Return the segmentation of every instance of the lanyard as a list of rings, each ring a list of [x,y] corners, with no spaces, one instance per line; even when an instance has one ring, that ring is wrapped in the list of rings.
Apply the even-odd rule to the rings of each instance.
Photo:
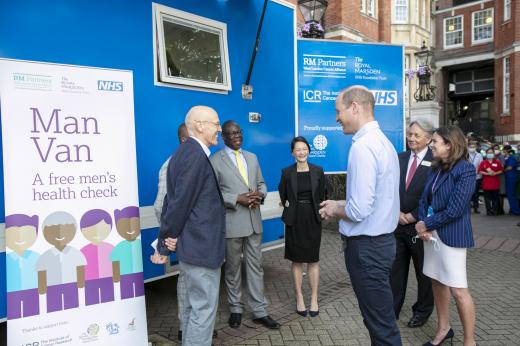
[[[436,183],[438,179],[440,174],[440,169],[439,172],[438,172],[436,177],[432,186],[432,193],[434,192]]]

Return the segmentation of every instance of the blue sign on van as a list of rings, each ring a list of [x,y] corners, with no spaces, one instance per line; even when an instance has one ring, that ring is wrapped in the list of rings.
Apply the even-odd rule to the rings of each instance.
[[[404,150],[404,98],[403,93],[404,77],[403,46],[353,43],[348,42],[300,39],[298,43],[297,61],[298,65],[298,101],[297,134],[306,137],[311,146],[310,161],[323,167],[326,172],[345,172],[347,165],[348,153],[351,142],[351,136],[345,136],[335,119],[335,99],[341,90],[353,85],[363,85],[373,93],[375,101],[375,117],[383,131],[393,144],[398,152]]]

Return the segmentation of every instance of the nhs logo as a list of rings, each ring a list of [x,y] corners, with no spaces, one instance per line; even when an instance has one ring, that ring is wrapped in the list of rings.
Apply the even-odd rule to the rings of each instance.
[[[390,106],[397,106],[397,91],[393,90],[371,90],[374,96],[375,101],[375,105]]]
[[[123,84],[122,82],[114,81],[110,81],[98,80],[97,84],[98,86],[98,90],[105,91],[117,91],[122,92],[123,90]]]

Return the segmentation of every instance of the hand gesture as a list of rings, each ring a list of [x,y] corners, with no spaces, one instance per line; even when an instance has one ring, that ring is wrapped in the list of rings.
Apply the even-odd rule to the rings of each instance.
[[[167,263],[168,259],[168,256],[166,256],[159,254],[156,250],[155,253],[151,256],[150,257],[151,262],[155,264],[163,264]]]
[[[168,237],[170,238],[166,238],[164,242],[169,251],[175,252],[176,250],[177,242],[177,238],[172,238]]]

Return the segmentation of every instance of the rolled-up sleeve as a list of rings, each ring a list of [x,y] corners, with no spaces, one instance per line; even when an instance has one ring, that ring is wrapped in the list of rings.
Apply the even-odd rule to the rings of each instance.
[[[376,198],[377,170],[378,170],[376,158],[370,150],[360,145],[353,145],[349,157],[349,162],[347,176],[347,196],[345,208],[345,213],[350,220],[354,222],[361,222],[373,212]]]

